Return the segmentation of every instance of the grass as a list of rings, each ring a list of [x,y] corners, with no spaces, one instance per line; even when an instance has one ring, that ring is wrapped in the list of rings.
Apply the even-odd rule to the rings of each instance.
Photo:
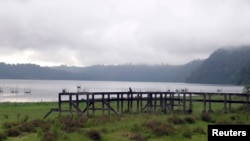
[[[233,104],[231,112],[224,113],[223,108],[223,104],[212,104],[213,113],[202,113],[203,109],[203,103],[193,103],[193,110],[192,114],[181,113],[177,108],[175,111],[165,114],[158,112],[152,114],[144,113],[137,114],[135,113],[128,113],[118,116],[114,114],[102,116],[101,111],[97,112],[93,115],[86,116],[86,115],[79,116],[75,114],[72,118],[66,113],[59,117],[57,113],[53,113],[45,119],[42,117],[52,108],[57,107],[57,103],[48,103],[45,102],[41,103],[0,103],[0,141],[4,140],[11,141],[27,141],[25,140],[34,141],[66,141],[70,140],[75,141],[94,141],[92,140],[101,141],[111,141],[115,140],[124,141],[177,141],[187,140],[198,141],[207,141],[207,124],[250,124],[249,109],[239,104]]]

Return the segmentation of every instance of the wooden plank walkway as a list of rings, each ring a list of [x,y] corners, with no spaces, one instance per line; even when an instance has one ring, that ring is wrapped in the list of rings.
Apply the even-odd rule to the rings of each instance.
[[[109,116],[112,112],[118,115],[125,113],[153,113],[158,111],[165,113],[169,111],[173,111],[176,106],[181,107],[184,112],[192,112],[192,102],[203,102],[203,112],[212,112],[212,103],[220,103],[224,104],[224,112],[230,111],[233,103],[250,105],[250,94],[246,93],[224,93],[220,92],[216,93],[206,92],[192,92],[184,91],[180,92],[162,91],[148,91],[142,92],[140,91],[136,92],[129,88],[129,91],[123,92],[81,92],[71,93],[64,91],[58,94],[58,108],[53,108],[43,117],[45,118],[53,112],[58,112],[60,116],[62,112],[67,112],[72,115],[75,112],[79,114],[85,114],[89,115],[91,111],[93,115],[99,109],[104,116],[106,110]],[[212,99],[212,96],[217,96],[217,99]],[[65,104],[67,108],[63,110],[63,108]],[[218,99],[218,96],[222,98]],[[231,98],[234,97],[234,99]]]

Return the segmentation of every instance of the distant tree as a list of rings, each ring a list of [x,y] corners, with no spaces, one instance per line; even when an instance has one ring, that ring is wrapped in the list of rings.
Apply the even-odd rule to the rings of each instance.
[[[250,84],[246,85],[245,85],[243,89],[243,92],[246,93],[250,93]]]

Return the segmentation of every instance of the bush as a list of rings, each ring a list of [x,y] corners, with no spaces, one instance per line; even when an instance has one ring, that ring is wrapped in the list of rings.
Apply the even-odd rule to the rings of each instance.
[[[184,120],[185,121],[190,124],[195,123],[195,119],[192,117],[185,117]]]
[[[20,130],[23,132],[35,132],[36,131],[35,128],[34,124],[30,123],[32,122],[26,122],[28,123],[24,123],[20,126]]]
[[[42,141],[55,141],[56,140],[58,136],[57,133],[47,132],[45,132],[42,138]]]
[[[200,127],[196,127],[193,131],[195,133],[202,134],[206,134],[206,133],[204,129]]]
[[[101,140],[101,136],[99,132],[95,130],[90,130],[86,132],[86,135],[91,139],[95,141],[100,141]]]
[[[205,112],[201,114],[201,119],[206,122],[213,122],[211,115],[207,112]]]
[[[151,120],[153,121],[149,121],[143,124],[146,127],[150,129],[151,129],[154,134],[159,136],[168,135],[174,134],[174,130],[175,130],[173,126],[170,124],[158,121],[159,120]]]
[[[132,128],[129,130],[132,132],[137,132],[141,130],[141,128],[139,127],[142,127],[137,125],[139,124],[134,123],[136,124],[133,124]]]
[[[0,141],[5,141],[3,140],[7,139],[7,135],[4,133],[0,133]]]
[[[147,139],[140,134],[132,134],[129,139],[137,141],[147,141]]]
[[[192,132],[189,130],[185,130],[182,135],[187,138],[192,138]]]
[[[70,133],[73,132],[74,132],[78,129],[84,127],[87,121],[87,118],[81,117],[79,117],[75,119],[69,116],[65,116],[67,117],[62,117],[60,118],[61,128],[63,130]]]
[[[186,122],[184,120],[176,116],[172,116],[174,117],[170,117],[168,120],[168,122],[178,125],[179,124],[183,124]]]
[[[12,128],[8,128],[10,129],[5,130],[4,134],[7,136],[12,137],[16,137],[20,135],[21,133],[21,132],[18,128],[14,127]]]
[[[43,131],[47,131],[51,128],[52,124],[52,122],[51,121],[47,121],[39,119],[35,119],[37,120],[33,120],[32,123],[34,126],[35,127],[41,128]]]
[[[7,129],[18,126],[18,123],[16,122],[4,122],[3,124],[3,128],[6,129]]]

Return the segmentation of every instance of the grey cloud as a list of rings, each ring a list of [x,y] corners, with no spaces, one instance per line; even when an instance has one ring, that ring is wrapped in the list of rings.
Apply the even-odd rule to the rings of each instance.
[[[28,57],[34,62],[52,62],[56,64],[81,65],[106,64],[139,63],[160,64],[160,63],[177,64],[183,64],[194,59],[205,58],[216,49],[223,47],[250,44],[250,20],[247,19],[250,15],[250,3],[246,0],[239,1],[229,0],[215,1],[217,0],[205,1],[194,0],[188,1],[153,0],[123,1],[112,0],[102,1],[74,0],[70,1],[62,0],[55,0],[51,1],[47,0],[40,1],[34,0],[28,0],[21,2],[14,0],[8,2],[0,0],[0,44],[1,56],[6,56],[11,55],[5,52],[23,52],[28,50],[34,53]]]

